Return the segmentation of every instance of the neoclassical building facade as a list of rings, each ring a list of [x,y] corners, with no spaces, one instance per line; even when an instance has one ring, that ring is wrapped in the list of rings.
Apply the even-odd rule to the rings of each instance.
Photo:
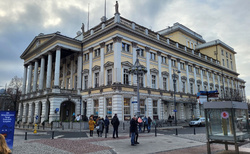
[[[133,115],[137,113],[137,103],[131,103],[137,101],[137,76],[129,72],[138,57],[140,64],[147,68],[147,73],[139,76],[140,94],[140,114],[143,116],[149,116],[155,119],[166,119],[170,115],[174,115],[174,94],[176,96],[177,120],[184,120],[194,117],[204,116],[203,107],[196,99],[197,92],[202,91],[218,90],[220,99],[231,99],[245,101],[245,81],[239,78],[236,68],[234,49],[220,40],[216,40],[207,42],[197,33],[181,24],[176,23],[172,26],[157,32],[151,30],[122,17],[117,12],[115,16],[107,20],[102,19],[100,24],[85,32],[83,24],[82,31],[77,33],[76,38],[71,38],[63,35],[59,32],[46,35],[42,33],[36,36],[20,57],[24,60],[24,75],[22,95],[17,118],[24,124],[58,121],[70,121],[73,114],[77,115],[79,114],[88,116],[93,115],[102,117],[107,116],[111,117],[116,113],[121,121],[129,120]],[[176,84],[176,92],[174,93],[174,87]],[[174,85],[174,78],[176,82]]]

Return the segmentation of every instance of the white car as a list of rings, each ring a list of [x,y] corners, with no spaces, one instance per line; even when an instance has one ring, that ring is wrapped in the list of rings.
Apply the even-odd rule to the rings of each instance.
[[[190,127],[195,126],[201,126],[205,125],[205,118],[203,117],[195,119],[194,120],[189,122],[189,125]]]

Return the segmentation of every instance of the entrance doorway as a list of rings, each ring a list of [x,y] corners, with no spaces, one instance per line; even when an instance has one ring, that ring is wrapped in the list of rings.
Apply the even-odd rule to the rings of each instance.
[[[63,121],[73,121],[73,113],[75,116],[75,103],[74,103],[70,101],[66,101],[66,102],[61,103],[60,110],[60,120]]]

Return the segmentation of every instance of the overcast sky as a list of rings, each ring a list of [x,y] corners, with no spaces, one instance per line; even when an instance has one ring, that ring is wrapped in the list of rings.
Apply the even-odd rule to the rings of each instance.
[[[217,39],[219,39],[233,48],[237,52],[236,59],[237,72],[240,74],[240,78],[246,80],[246,94],[250,100],[250,77],[249,64],[250,56],[249,52],[250,32],[250,0],[160,0],[119,0],[119,10],[121,16],[133,21],[154,31],[158,31],[172,25],[176,22],[181,23],[199,34],[208,42]],[[89,3],[90,21],[90,28],[100,23],[100,19],[104,14],[104,0],[15,0],[0,0],[0,7],[0,86],[6,86],[14,76],[23,77],[23,60],[20,59],[20,56],[32,40],[40,33],[48,34],[58,31],[63,35],[74,37],[81,27],[81,22],[87,25],[88,5]],[[115,7],[114,9],[115,0],[107,0],[107,18],[114,17]]]

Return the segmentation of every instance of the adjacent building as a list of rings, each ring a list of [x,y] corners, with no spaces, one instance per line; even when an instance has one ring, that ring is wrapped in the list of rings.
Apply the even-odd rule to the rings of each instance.
[[[24,70],[22,95],[19,107],[18,118],[23,124],[38,123],[45,121],[70,121],[73,114],[77,115],[79,114],[88,116],[93,115],[102,117],[107,116],[111,117],[116,113],[121,121],[129,120],[133,115],[137,113],[137,103],[131,103],[136,101],[140,103],[140,112],[142,116],[149,116],[155,119],[167,119],[169,115],[174,115],[174,87],[176,84],[176,93],[175,91],[177,113],[175,117],[179,120],[191,119],[194,115],[195,117],[204,116],[203,105],[196,101],[196,92],[203,91],[218,90],[220,99],[231,99],[245,101],[245,81],[239,78],[236,68],[235,57],[236,53],[234,49],[220,40],[206,42],[200,34],[177,22],[172,26],[157,32],[155,32],[143,26],[124,18],[116,11],[115,16],[109,19],[102,18],[102,23],[85,32],[83,23],[82,31],[77,33],[77,37],[73,38],[65,36],[58,32],[46,35],[42,33],[35,37],[21,56],[24,61]],[[137,76],[129,72],[138,57],[140,64],[147,68],[147,73],[139,76],[140,94],[140,101],[137,100]]]

